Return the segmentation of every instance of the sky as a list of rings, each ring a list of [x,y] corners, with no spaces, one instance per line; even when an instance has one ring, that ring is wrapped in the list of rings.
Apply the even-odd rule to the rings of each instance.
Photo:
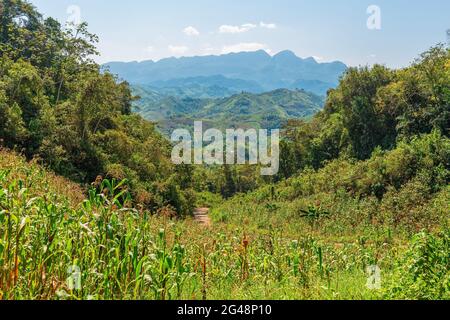
[[[72,21],[87,21],[90,31],[98,35],[100,39],[98,46],[101,55],[97,58],[97,62],[158,60],[167,57],[193,56],[245,51],[265,50],[272,55],[284,50],[291,50],[301,57],[313,57],[320,62],[340,60],[351,66],[379,63],[395,68],[407,66],[421,53],[434,45],[447,42],[446,32],[450,27],[450,1],[446,0],[339,0],[158,0],[134,0],[122,1],[100,0],[30,0],[42,14],[56,18],[61,22]]]

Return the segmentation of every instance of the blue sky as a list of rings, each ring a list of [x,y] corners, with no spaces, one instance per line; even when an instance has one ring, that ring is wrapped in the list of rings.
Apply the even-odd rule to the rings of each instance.
[[[225,53],[236,51],[263,49],[273,54],[286,49],[292,50],[300,57],[314,56],[319,61],[339,60],[351,65],[382,63],[392,67],[406,66],[423,51],[440,42],[446,42],[446,30],[450,28],[450,0],[413,1],[409,0],[250,0],[166,0],[160,1],[144,0],[113,1],[109,0],[30,0],[46,16],[52,16],[63,22],[69,19],[77,19],[78,7],[81,20],[89,22],[89,29],[100,37],[99,49],[102,55],[97,59],[101,63],[110,61],[155,60],[170,56],[188,56]],[[367,8],[374,4],[380,9],[381,29],[368,29],[367,22],[374,12],[368,13]]]

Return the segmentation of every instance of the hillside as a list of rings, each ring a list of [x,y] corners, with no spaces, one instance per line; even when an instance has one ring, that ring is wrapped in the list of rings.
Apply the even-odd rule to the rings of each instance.
[[[187,95],[192,98],[213,97],[218,97],[243,91],[258,93],[282,88],[293,89],[305,89],[316,94],[325,95],[327,90],[336,86],[340,77],[347,68],[342,62],[319,63],[312,58],[303,59],[298,57],[291,51],[283,51],[272,57],[264,51],[233,53],[217,56],[169,58],[158,61],[128,62],[111,62],[102,66],[105,69],[134,85],[147,85],[162,93],[169,92]]]
[[[100,71],[100,66],[91,59],[96,52],[97,37],[88,31],[86,24],[81,24],[77,30],[66,29],[57,21],[51,18],[45,18],[27,2],[19,0],[5,3],[8,7],[0,30],[0,146],[21,151],[29,159],[38,159],[56,173],[73,181],[86,185],[103,178],[120,181],[126,179],[126,187],[132,196],[133,205],[150,210],[171,209],[184,216],[191,213],[193,192],[176,182],[181,180],[170,158],[171,143],[157,131],[154,125],[132,112],[133,95],[128,84],[120,81],[110,73]]]
[[[0,22],[0,300],[186,300],[359,299],[450,300],[450,49],[442,45],[433,46],[407,68],[391,69],[381,65],[348,68],[323,102],[319,96],[300,90],[279,89],[266,93],[241,93],[218,99],[199,99],[183,96],[168,97],[142,87],[147,116],[172,125],[190,126],[194,120],[204,120],[218,128],[240,126],[277,126],[286,121],[280,143],[280,172],[273,176],[261,176],[259,165],[175,165],[171,159],[172,143],[156,129],[155,124],[133,112],[134,95],[129,84],[104,71],[90,57],[95,54],[97,37],[89,32],[86,24],[79,25],[76,31],[64,29],[56,20],[44,17],[25,0],[0,1],[3,18]],[[249,70],[255,61],[298,61],[289,51],[272,58],[259,51],[256,56],[246,55],[246,67],[239,54],[226,56],[231,61],[237,57],[234,72]],[[211,212],[206,226],[193,220],[193,212]],[[164,63],[184,63],[182,59],[170,59]],[[301,62],[314,65],[311,59]]]
[[[307,172],[294,179],[231,199],[214,206],[212,225],[206,227],[189,218],[169,221],[167,215],[153,215],[124,206],[121,187],[105,180],[90,188],[87,197],[79,186],[53,174],[35,163],[27,163],[23,157],[6,150],[0,150],[0,280],[0,299],[15,300],[28,299],[47,300],[210,299],[450,299],[449,276],[448,187],[431,194],[420,173],[410,180],[399,191],[391,188],[381,203],[369,198],[358,200],[358,196],[370,183],[371,169],[376,162],[389,161],[398,154],[412,151],[413,157],[408,160],[431,173],[443,159],[434,154],[422,152],[444,146],[448,157],[450,142],[437,135],[432,135],[365,162],[354,164],[344,161],[337,161],[316,172]],[[375,265],[382,270],[382,287],[374,290],[367,286],[366,267]],[[390,171],[384,179],[391,180],[405,163]],[[77,278],[69,278],[73,273],[77,271]],[[359,185],[352,186],[352,177]],[[420,231],[422,227],[434,232]],[[409,213],[398,216],[399,212]]]
[[[167,97],[154,100],[154,92],[138,87],[133,91],[142,98],[136,102],[136,111],[148,120],[156,121],[164,132],[170,133],[172,129],[193,125],[194,120],[203,120],[206,126],[223,129],[228,128],[279,128],[290,119],[307,118],[312,116],[321,110],[324,102],[322,98],[313,94],[300,90],[291,90],[281,89],[261,94],[243,93],[220,99],[202,99]]]

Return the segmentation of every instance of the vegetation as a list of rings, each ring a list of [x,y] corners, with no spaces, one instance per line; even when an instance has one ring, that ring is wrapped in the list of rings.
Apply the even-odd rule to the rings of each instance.
[[[306,119],[311,117],[323,108],[323,98],[302,90],[293,90],[281,89],[260,94],[242,93],[219,99],[198,99],[187,97],[179,97],[173,96],[157,98],[153,91],[149,92],[141,87],[134,90],[141,99],[136,102],[136,111],[146,119],[157,121],[161,129],[168,137],[177,127],[192,129],[194,121],[203,121],[205,127],[223,129],[234,128],[279,129],[290,119]]]
[[[288,177],[307,167],[319,168],[328,161],[341,157],[361,160],[368,159],[377,150],[391,150],[401,141],[410,141],[416,136],[436,130],[446,137],[449,137],[450,109],[450,57],[449,50],[440,45],[427,51],[411,67],[399,70],[391,70],[379,65],[373,67],[351,68],[346,72],[337,88],[329,92],[324,110],[311,121],[293,121],[288,125],[282,153],[284,177]]]
[[[78,26],[76,30],[62,28],[58,22],[51,18],[44,19],[30,4],[21,0],[1,1],[0,50],[0,145],[23,152],[29,159],[38,158],[55,172],[78,182],[88,184],[102,178],[121,180],[126,178],[135,204],[154,211],[163,208],[174,210],[183,215],[191,213],[191,190],[181,190],[176,171],[170,160],[170,143],[155,130],[154,125],[131,113],[133,97],[127,82],[118,83],[116,78],[110,73],[100,73],[100,67],[89,58],[95,53],[96,37],[88,32],[85,24]]]
[[[382,298],[421,299],[449,299],[448,197],[449,190],[445,189],[422,206],[414,204],[412,186],[402,190],[398,206],[410,206],[412,218],[431,224],[430,231],[420,231],[409,245],[408,217],[403,217],[398,229],[392,209],[397,195],[391,194],[380,206],[374,198],[361,203],[349,197],[335,200],[340,206],[331,206],[331,193],[323,197],[324,203],[311,205],[330,210],[330,217],[319,217],[314,226],[301,217],[302,202],[310,202],[313,196],[288,202],[290,194],[283,195],[281,188],[276,199],[269,201],[262,190],[250,195],[235,198],[214,210],[214,225],[207,229],[190,219],[174,220],[165,215],[155,216],[123,206],[116,200],[118,192],[105,183],[103,191],[93,188],[85,195],[77,185],[54,176],[35,163],[28,163],[21,157],[3,149],[0,161],[0,298],[7,299],[372,299]],[[375,264],[382,269],[382,290],[367,289],[367,267]],[[80,291],[66,280],[79,268]]]
[[[0,299],[446,299],[450,299],[450,187],[450,142],[449,133],[450,77],[450,51],[442,46],[433,47],[409,68],[392,70],[379,66],[348,69],[336,89],[329,92],[324,110],[309,120],[293,120],[286,126],[282,145],[281,174],[272,178],[261,178],[256,167],[247,166],[200,167],[175,166],[169,161],[170,143],[158,133],[153,124],[132,113],[133,96],[127,83],[123,83],[90,60],[96,38],[82,25],[73,33],[51,18],[45,19],[29,4],[20,0],[0,1],[0,140],[0,268]],[[213,224],[206,227],[196,223],[190,214],[195,206],[210,206]],[[380,288],[369,286],[374,268],[381,270]],[[258,97],[284,96],[283,90]],[[293,103],[288,96],[283,106]]]

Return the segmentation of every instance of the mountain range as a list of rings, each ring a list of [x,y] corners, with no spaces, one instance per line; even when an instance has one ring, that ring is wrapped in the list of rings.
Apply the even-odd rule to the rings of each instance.
[[[172,129],[183,127],[191,129],[195,120],[203,120],[205,127],[224,128],[280,128],[288,119],[309,117],[321,110],[327,91],[337,85],[340,78],[347,68],[342,62],[320,63],[313,58],[300,59],[291,51],[284,51],[272,56],[261,50],[253,52],[230,53],[225,55],[172,58],[163,59],[159,61],[128,62],[116,62],[106,63],[103,67],[131,84],[133,94],[141,98],[135,102],[134,110],[147,119],[156,122],[161,130],[169,135]]]
[[[348,67],[342,62],[319,63],[313,58],[303,59],[297,56],[291,51],[285,50],[273,56],[262,50],[252,52],[244,52],[213,56],[198,56],[194,57],[168,58],[157,61],[127,62],[108,62],[103,67],[135,86],[143,86],[165,96],[174,96],[197,98],[222,98],[241,92],[260,93],[282,88],[289,89],[303,89],[319,95],[325,95],[327,90],[336,86],[340,77]]]

